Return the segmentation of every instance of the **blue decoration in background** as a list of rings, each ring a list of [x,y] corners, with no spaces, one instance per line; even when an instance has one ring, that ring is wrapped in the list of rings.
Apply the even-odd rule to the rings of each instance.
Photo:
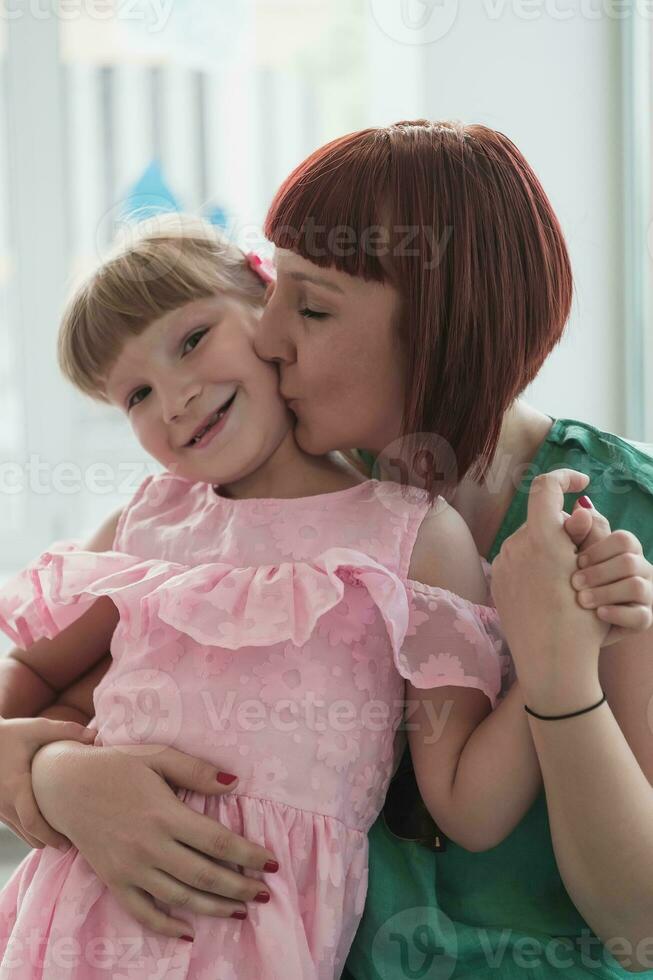
[[[127,194],[122,206],[122,217],[128,220],[139,221],[146,220],[159,214],[173,212],[182,212],[184,208],[166,180],[161,164],[157,160],[153,160]],[[207,203],[203,208],[202,217],[209,222],[223,231],[227,231],[229,216],[227,210],[219,204]]]
[[[213,204],[207,206],[201,215],[208,221],[222,230],[226,231],[228,224],[228,214],[225,208],[218,205]]]
[[[142,175],[133,186],[126,196],[123,207],[123,217],[132,218],[138,221],[150,218],[158,214],[183,210],[179,202],[166,182],[160,163],[154,159],[148,166]]]

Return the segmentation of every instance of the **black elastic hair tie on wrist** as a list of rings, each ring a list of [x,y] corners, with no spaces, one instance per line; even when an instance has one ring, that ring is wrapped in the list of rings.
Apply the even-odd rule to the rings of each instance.
[[[577,716],[593,710],[602,704],[607,699],[604,692],[602,699],[595,704],[591,706],[572,713],[555,716],[551,715],[541,715],[530,709],[528,706],[524,705],[525,711],[539,719],[546,720],[557,720]]]

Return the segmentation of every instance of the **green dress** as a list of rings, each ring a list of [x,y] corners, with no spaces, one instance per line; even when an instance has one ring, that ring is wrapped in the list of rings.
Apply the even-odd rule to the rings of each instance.
[[[369,886],[365,910],[341,980],[433,980],[529,977],[538,980],[629,977],[634,975],[621,967],[586,924],[566,892],[555,862],[543,790],[521,822],[498,847],[474,854],[448,840],[444,851],[432,852],[418,843],[395,839],[380,816],[369,832]],[[556,420],[512,502],[487,559],[492,562],[504,540],[525,522],[529,485],[536,474],[563,467],[577,469],[592,477],[586,492],[615,529],[628,529],[638,537],[649,560],[653,561],[653,458],[636,446],[578,421]],[[653,946],[651,942],[645,950],[652,968],[638,976],[653,977]],[[570,512],[576,496],[565,500],[565,509]],[[411,765],[407,748],[401,766]]]

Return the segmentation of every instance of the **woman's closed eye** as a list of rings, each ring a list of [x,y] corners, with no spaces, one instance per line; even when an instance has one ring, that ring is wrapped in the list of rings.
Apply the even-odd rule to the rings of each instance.
[[[315,311],[308,307],[305,307],[299,310],[299,315],[307,319],[323,319],[329,316],[329,314],[322,312]]]

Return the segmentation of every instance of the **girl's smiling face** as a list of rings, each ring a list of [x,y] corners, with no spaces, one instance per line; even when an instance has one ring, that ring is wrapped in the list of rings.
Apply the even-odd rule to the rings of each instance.
[[[255,344],[258,356],[279,364],[280,390],[297,420],[295,438],[301,449],[310,454],[322,454],[332,450],[358,448],[379,452],[400,435],[404,401],[404,360],[396,329],[399,295],[391,285],[362,279],[331,268],[322,268],[290,250],[276,249],[277,280],[258,325]]]
[[[231,296],[216,295],[186,304],[154,321],[139,336],[129,337],[108,376],[105,389],[110,400],[127,414],[133,430],[143,448],[167,469],[189,480],[218,484],[230,484],[255,471],[268,460],[292,430],[293,419],[279,393],[277,367],[258,358],[253,342],[261,311]],[[192,446],[191,439],[223,406],[227,409],[220,422],[198,443]]]

